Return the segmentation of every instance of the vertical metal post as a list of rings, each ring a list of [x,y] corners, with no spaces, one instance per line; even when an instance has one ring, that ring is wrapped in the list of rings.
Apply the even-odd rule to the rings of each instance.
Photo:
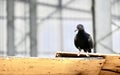
[[[15,55],[15,51],[14,40],[14,0],[7,0],[7,55],[10,56],[14,56]]]
[[[63,26],[62,21],[62,0],[60,0],[58,1],[58,5],[60,20],[59,18],[60,22],[59,30],[60,36],[60,48],[62,52],[64,50],[63,43],[63,28],[62,24]]]
[[[30,14],[30,56],[35,56],[33,57],[37,56],[37,29],[36,16],[36,0],[30,0],[29,7],[30,5],[30,12],[29,10]]]
[[[96,30],[95,17],[95,0],[92,0],[92,17],[93,29],[93,33],[94,45],[94,53],[96,53]]]

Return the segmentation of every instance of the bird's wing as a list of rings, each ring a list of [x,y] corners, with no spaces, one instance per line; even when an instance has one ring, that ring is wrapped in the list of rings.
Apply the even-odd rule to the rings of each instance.
[[[93,48],[93,41],[91,36],[89,34],[88,41],[90,48]]]
[[[77,41],[77,37],[75,37],[74,40],[74,44],[77,49],[78,47],[79,46]]]

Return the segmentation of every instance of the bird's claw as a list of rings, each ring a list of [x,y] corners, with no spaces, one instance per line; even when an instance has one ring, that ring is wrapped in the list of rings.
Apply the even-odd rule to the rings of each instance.
[[[80,56],[80,54],[77,54],[77,56]]]
[[[91,57],[90,56],[87,52],[86,55],[87,57]]]
[[[90,57],[89,54],[86,54],[87,57]]]
[[[79,56],[80,56],[80,52],[76,55]]]

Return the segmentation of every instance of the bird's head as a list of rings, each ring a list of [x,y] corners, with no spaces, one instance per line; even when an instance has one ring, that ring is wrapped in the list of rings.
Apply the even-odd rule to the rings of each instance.
[[[74,31],[76,32],[77,31],[84,31],[84,26],[82,24],[78,24],[76,28],[78,28]]]

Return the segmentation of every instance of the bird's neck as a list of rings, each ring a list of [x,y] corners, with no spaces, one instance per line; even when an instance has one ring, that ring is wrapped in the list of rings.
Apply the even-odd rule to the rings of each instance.
[[[80,30],[79,29],[78,34],[84,33],[86,31],[82,30]]]

